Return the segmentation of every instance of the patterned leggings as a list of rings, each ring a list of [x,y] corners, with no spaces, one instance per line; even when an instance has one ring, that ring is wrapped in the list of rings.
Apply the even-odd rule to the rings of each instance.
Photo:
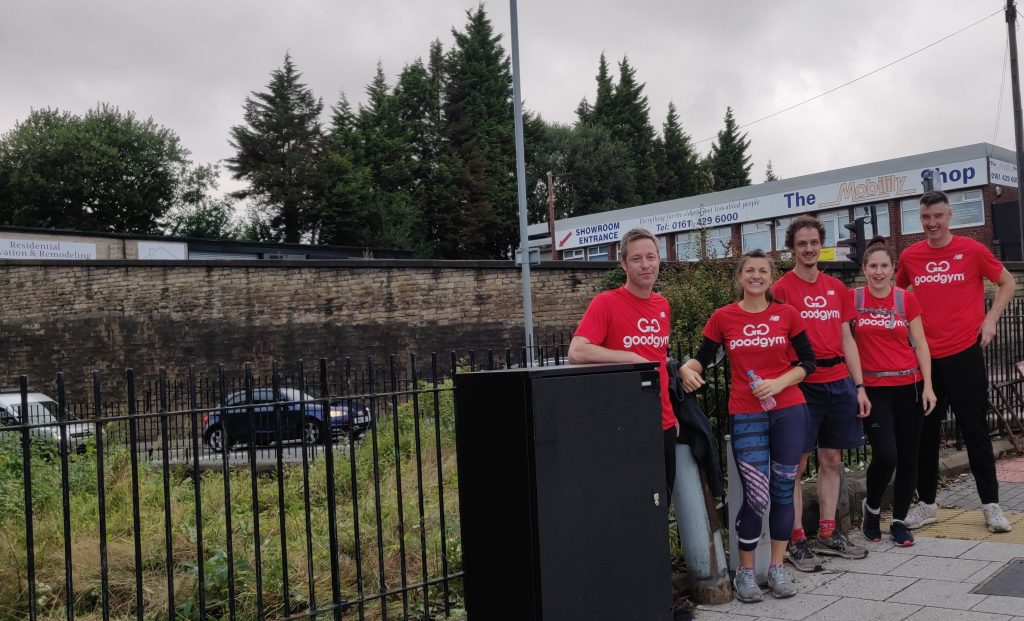
[[[743,489],[743,502],[736,519],[736,528],[739,550],[755,550],[760,537],[764,513],[771,501],[769,524],[771,540],[780,541],[789,539],[794,520],[793,491],[804,442],[808,413],[804,404],[771,411],[729,415],[732,448]]]

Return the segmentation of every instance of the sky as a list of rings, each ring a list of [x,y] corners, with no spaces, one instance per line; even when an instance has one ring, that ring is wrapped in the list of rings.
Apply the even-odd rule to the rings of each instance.
[[[1013,126],[1006,29],[1001,0],[863,0],[856,2],[781,0],[776,2],[669,0],[521,0],[517,3],[524,105],[550,121],[572,123],[581,97],[593,101],[598,58],[602,52],[614,63],[626,56],[646,87],[653,125],[660,131],[670,100],[676,104],[683,127],[704,154],[722,125],[725,106],[731,106],[740,125],[750,123],[858,78],[997,12],[980,23],[909,58],[815,100],[747,127],[754,183],[762,182],[769,158],[777,175],[789,177],[980,142],[991,142],[1013,150]],[[342,92],[358,105],[379,61],[391,85],[405,64],[425,55],[436,38],[448,49],[453,45],[452,28],[462,29],[477,0],[146,0],[63,0],[2,0],[0,10],[0,134],[7,132],[34,109],[55,108],[81,114],[103,101],[174,130],[197,163],[216,163],[234,154],[229,144],[230,127],[241,123],[245,96],[265,89],[271,73],[289,52],[308,86],[325,102],[325,117]],[[484,3],[506,51],[511,52],[509,2]],[[243,187],[224,172],[221,190]]]

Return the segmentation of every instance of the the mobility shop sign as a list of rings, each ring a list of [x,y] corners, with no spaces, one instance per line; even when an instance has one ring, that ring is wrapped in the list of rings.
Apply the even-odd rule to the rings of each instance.
[[[89,260],[96,260],[96,245],[91,243],[75,243],[71,242],[0,238],[0,259]]]

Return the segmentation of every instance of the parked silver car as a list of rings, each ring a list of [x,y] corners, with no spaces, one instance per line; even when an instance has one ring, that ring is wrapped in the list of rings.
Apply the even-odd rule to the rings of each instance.
[[[26,421],[21,414],[21,395],[19,391],[0,390],[0,432],[21,434],[19,429],[9,430],[4,428],[26,424],[32,426],[29,433],[34,440],[52,444],[55,449],[61,447],[61,432],[59,422],[63,420],[69,422],[66,426],[66,444],[64,448],[70,452],[83,452],[87,441],[94,436],[94,424],[80,421],[69,412],[60,412],[57,402],[43,393],[31,392],[27,393],[28,416]]]

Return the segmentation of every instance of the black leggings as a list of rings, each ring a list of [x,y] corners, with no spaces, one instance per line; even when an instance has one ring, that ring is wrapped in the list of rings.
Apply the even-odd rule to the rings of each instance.
[[[863,419],[864,430],[869,439],[872,450],[871,461],[867,469],[867,504],[874,509],[880,508],[883,494],[895,470],[893,510],[893,519],[903,520],[907,514],[917,482],[918,452],[922,423],[924,418],[921,400],[922,383],[888,387],[867,387],[866,392],[871,404],[870,416]],[[930,417],[935,417],[939,414],[933,411]]]
[[[665,463],[667,484],[668,493],[670,499],[674,486],[674,482],[676,471],[676,464],[675,451],[677,439],[677,433],[674,427],[663,431],[663,436]]]

